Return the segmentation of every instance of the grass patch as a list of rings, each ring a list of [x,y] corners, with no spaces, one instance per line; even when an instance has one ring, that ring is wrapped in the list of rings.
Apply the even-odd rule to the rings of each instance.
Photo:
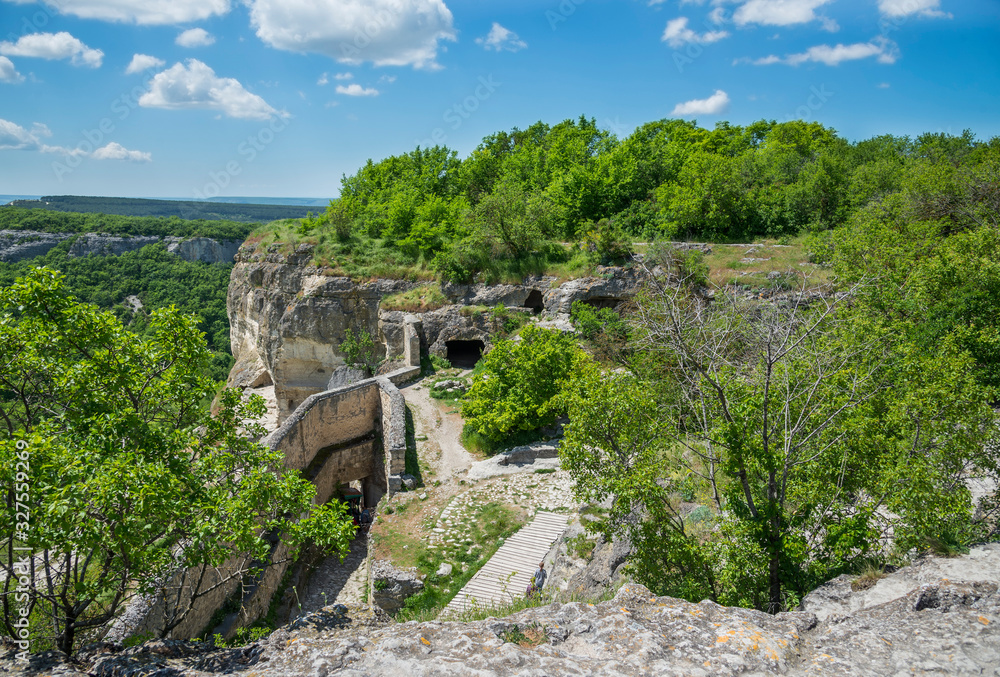
[[[408,291],[402,292],[383,298],[380,304],[380,310],[415,312],[425,312],[435,310],[450,304],[449,300],[443,294],[439,284],[426,284]]]
[[[556,468],[539,468],[534,470],[534,474],[551,474],[556,472]]]
[[[806,235],[780,241],[767,239],[758,241],[749,246],[745,245],[719,244],[712,245],[712,253],[703,258],[709,269],[709,280],[718,286],[735,285],[744,285],[754,288],[783,290],[797,288],[805,282],[808,287],[814,287],[830,283],[832,271],[810,263],[805,243]],[[768,273],[780,273],[777,277],[768,278]]]
[[[858,576],[851,583],[851,587],[852,591],[862,591],[870,588],[877,584],[877,582],[887,575],[883,569],[872,564],[868,563]]]
[[[489,456],[493,456],[510,448],[529,444],[544,439],[541,430],[525,431],[519,431],[504,439],[499,441],[492,440],[471,429],[467,424],[461,434],[460,441],[467,450]]]
[[[586,534],[579,534],[571,538],[567,539],[567,548],[570,553],[579,559],[589,560],[596,546],[596,542],[586,537]]]

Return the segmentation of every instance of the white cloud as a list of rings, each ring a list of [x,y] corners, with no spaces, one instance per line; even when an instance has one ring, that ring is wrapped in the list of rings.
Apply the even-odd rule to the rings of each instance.
[[[60,153],[66,155],[86,155],[86,152],[80,149],[69,149],[58,146],[51,146],[44,143],[41,138],[51,137],[51,132],[46,125],[35,122],[29,130],[8,120],[0,119],[0,150],[16,150],[35,151],[49,153]]]
[[[344,63],[355,64],[372,61],[375,65],[412,66],[419,68],[439,68],[436,59],[440,40],[455,40],[452,14],[442,0],[245,0],[250,6],[252,23],[259,38],[275,48],[296,52],[312,52],[326,55]]]
[[[126,149],[125,147],[116,142],[111,142],[105,146],[97,149],[91,154],[91,158],[103,160],[122,160],[143,163],[152,161],[151,153]]]
[[[527,47],[527,43],[519,38],[516,33],[504,27],[497,22],[493,22],[490,32],[484,37],[476,38],[475,43],[482,46],[487,50],[516,52]]]
[[[379,79],[379,83],[385,83],[390,84],[394,83],[397,79],[397,77],[393,75],[382,75]]]
[[[317,81],[317,85],[324,86],[329,83],[328,73],[324,72],[320,76]]]
[[[885,16],[898,18],[913,15],[935,18],[952,18],[951,14],[940,10],[940,0],[879,0],[879,10]]]
[[[668,22],[661,39],[675,49],[689,43],[708,44],[716,42],[729,36],[728,31],[710,31],[700,34],[687,27],[689,18],[679,17]]]
[[[31,57],[52,60],[69,59],[73,65],[97,68],[101,66],[104,54],[99,50],[90,48],[66,31],[56,33],[37,33],[21,36],[16,43],[6,42],[0,42],[0,54],[11,56]]]
[[[824,45],[818,45],[810,48],[804,52],[779,57],[775,55],[771,55],[753,60],[746,58],[734,60],[733,64],[744,63],[760,66],[771,65],[780,63],[795,66],[810,62],[821,63],[830,66],[836,66],[845,61],[859,60],[874,57],[881,64],[894,64],[900,56],[898,46],[895,42],[886,38],[879,36],[866,43],[856,43],[848,45],[838,44],[834,46]]]
[[[344,72],[333,75],[336,80],[350,80],[355,76],[350,72]]]
[[[70,14],[81,18],[141,24],[176,24],[201,20],[217,15],[224,15],[230,11],[230,0],[47,0],[46,4],[62,14]],[[7,0],[20,4],[34,4],[37,0]]]
[[[346,86],[342,85],[338,85],[335,91],[339,94],[351,96],[377,96],[380,92],[373,88],[364,88],[360,85],[356,83],[351,84]]]
[[[191,28],[180,33],[175,40],[176,44],[180,46],[190,48],[206,46],[213,44],[216,38],[202,28]]]
[[[728,109],[730,102],[728,94],[722,90],[717,90],[714,94],[706,99],[697,99],[677,104],[670,115],[680,116],[699,115],[716,115],[724,112]]]
[[[879,83],[876,88],[882,89],[886,89],[890,88],[890,84],[886,82],[882,82],[884,83]]]
[[[6,57],[0,55],[0,82],[17,83],[22,82],[24,78],[16,69],[12,61]]]
[[[195,109],[205,109],[219,111],[228,117],[244,119],[263,120],[275,115],[286,115],[277,111],[257,95],[249,93],[237,79],[218,77],[210,67],[196,59],[189,59],[186,64],[177,63],[170,68],[155,75],[150,84],[150,90],[139,98],[139,106],[174,110]]]
[[[149,69],[162,67],[166,63],[161,59],[149,55],[139,54],[135,54],[124,72],[127,74],[132,74],[139,73],[145,70]]]
[[[750,0],[738,8],[734,14],[733,19],[738,26],[749,24],[775,25],[784,26],[811,22],[818,18],[814,10],[819,7],[833,0]]]
[[[823,30],[833,33],[840,31],[840,25],[834,20],[827,17],[820,17],[821,22]]]

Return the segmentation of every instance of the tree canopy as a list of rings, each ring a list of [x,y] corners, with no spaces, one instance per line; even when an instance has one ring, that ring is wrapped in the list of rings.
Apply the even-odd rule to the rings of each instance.
[[[69,654],[80,637],[95,637],[134,595],[175,594],[163,584],[180,570],[196,580],[205,567],[217,567],[242,552],[246,563],[230,571],[225,582],[253,574],[253,561],[267,561],[273,534],[281,534],[294,550],[308,538],[321,547],[345,552],[354,530],[340,504],[313,507],[314,486],[295,472],[283,471],[283,458],[257,442],[262,432],[252,421],[263,413],[263,402],[229,389],[218,396],[214,415],[208,410],[216,385],[207,373],[211,355],[193,319],[171,307],[154,311],[146,335],[129,332],[113,314],[79,302],[66,293],[61,276],[48,269],[37,269],[0,292],[0,486],[4,495],[0,517],[3,581],[0,586],[0,625],[13,637],[22,614],[30,619],[35,651],[48,642]],[[190,601],[174,606],[162,625],[168,633],[190,610]]]

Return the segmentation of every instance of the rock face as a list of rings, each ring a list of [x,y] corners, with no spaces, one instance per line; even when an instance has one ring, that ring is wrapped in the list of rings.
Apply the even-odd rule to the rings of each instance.
[[[227,300],[231,331],[231,346],[236,363],[229,377],[229,386],[249,387],[270,382],[274,383],[280,422],[308,396],[326,390],[336,369],[345,365],[344,355],[338,350],[349,328],[355,333],[365,331],[377,338],[379,334],[378,307],[383,296],[412,288],[415,283],[387,280],[356,284],[347,278],[324,275],[323,271],[308,265],[313,250],[306,244],[291,252],[281,252],[277,246],[259,249],[251,243],[240,249],[231,277]]]
[[[70,248],[68,256],[107,255],[118,255],[163,241],[166,245],[167,251],[187,261],[199,261],[207,263],[232,263],[240,245],[239,240],[217,240],[201,237],[186,239],[177,237],[139,236],[116,236],[93,233],[79,235]],[[60,243],[75,235],[67,233],[47,233],[43,232],[2,230],[0,234],[0,261],[15,262],[43,255]]]
[[[374,561],[371,570],[371,576],[373,583],[372,600],[375,606],[390,614],[394,613],[402,608],[407,598],[423,589],[424,585],[415,571],[398,569],[385,561]]]
[[[126,650],[107,646],[92,650],[76,666],[59,662],[52,654],[35,657],[35,672],[27,673],[13,661],[13,652],[0,661],[0,672],[15,674],[150,674],[156,668],[172,670],[163,674],[199,676],[231,671],[263,677],[322,675],[411,677],[437,675],[505,676],[510,675],[670,675],[700,677],[723,675],[997,675],[1000,664],[1000,595],[998,589],[1000,543],[974,547],[969,556],[953,560],[928,560],[903,569],[879,581],[881,603],[867,594],[862,597],[874,604],[824,620],[808,610],[770,615],[761,612],[654,596],[641,585],[625,585],[612,600],[593,605],[577,602],[528,609],[508,617],[467,623],[439,622],[392,624],[360,608],[329,607],[240,650],[214,650],[203,644],[156,642]],[[804,607],[816,603],[814,596],[830,599],[830,593],[808,595]],[[850,594],[840,599],[841,608],[855,608]],[[962,575],[961,579],[935,578],[941,573]]]
[[[29,231],[0,230],[0,261],[7,262],[15,262],[43,255],[69,237],[70,234]]]

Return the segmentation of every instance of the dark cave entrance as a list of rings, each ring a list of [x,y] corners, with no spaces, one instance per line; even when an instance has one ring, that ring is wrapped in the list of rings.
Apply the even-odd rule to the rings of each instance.
[[[445,342],[447,352],[446,359],[450,362],[453,367],[464,368],[473,368],[481,358],[485,345],[483,341],[479,340],[454,340]]]
[[[543,311],[544,307],[542,293],[538,290],[532,290],[524,302],[523,307],[527,308],[532,310],[533,314],[538,315]]]

